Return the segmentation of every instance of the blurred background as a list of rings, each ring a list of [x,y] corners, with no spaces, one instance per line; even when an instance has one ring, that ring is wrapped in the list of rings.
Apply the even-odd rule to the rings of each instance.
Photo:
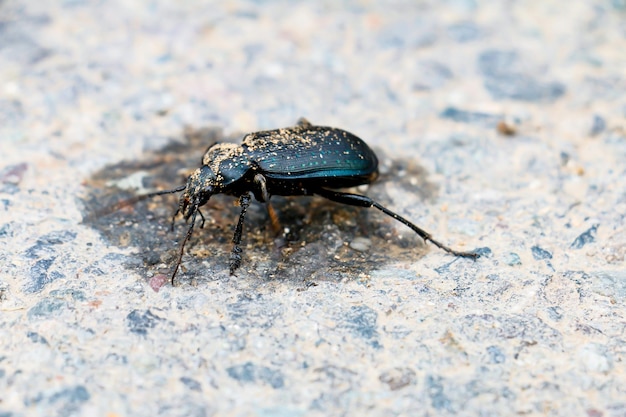
[[[622,416],[626,414],[624,367],[625,232],[626,4],[623,0],[494,2],[471,0],[421,1],[81,1],[31,2],[0,0],[0,415],[195,415],[297,416],[304,415],[484,415]],[[484,256],[477,262],[459,261],[419,241],[391,219],[314,200],[282,202],[282,215],[306,234],[286,251],[275,249],[262,207],[251,210],[247,255],[240,275],[230,278],[225,268],[236,210],[227,199],[206,210],[209,227],[196,233],[182,264],[190,271],[179,287],[152,285],[154,278],[167,271],[183,226],[167,231],[177,199],[163,199],[90,223],[87,218],[94,204],[105,206],[116,194],[129,195],[179,185],[188,170],[196,168],[210,138],[237,140],[245,132],[291,126],[302,116],[317,124],[343,128],[361,137],[381,155],[382,180],[365,191],[456,248],[479,248]]]

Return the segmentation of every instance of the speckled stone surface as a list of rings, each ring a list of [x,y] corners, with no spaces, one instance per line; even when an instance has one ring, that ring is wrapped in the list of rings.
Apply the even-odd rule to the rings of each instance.
[[[626,416],[626,232],[626,4],[622,0],[483,2],[469,0],[376,2],[156,1],[88,1],[26,2],[0,1],[0,416],[236,416],[373,415],[377,416],[520,415],[611,417]],[[179,286],[154,284],[169,271],[185,226],[179,220],[173,233],[168,228],[176,197],[155,199],[93,220],[94,209],[133,194],[177,186],[197,164],[211,137],[235,140],[244,132],[293,125],[300,116],[356,133],[381,154],[381,181],[364,191],[458,249],[479,249],[484,256],[475,262],[455,258],[419,241],[408,229],[377,212],[342,207],[316,199],[279,199],[280,217],[300,235],[282,249],[274,242],[263,207],[252,208],[246,228],[244,264],[236,277],[228,276],[227,260],[237,209],[224,197],[204,210],[208,226],[197,230],[185,254]]]

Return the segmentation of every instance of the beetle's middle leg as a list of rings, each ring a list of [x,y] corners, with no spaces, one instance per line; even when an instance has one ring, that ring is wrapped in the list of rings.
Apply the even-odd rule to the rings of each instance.
[[[241,210],[238,221],[233,238],[233,243],[234,245],[230,255],[229,263],[230,269],[230,274],[233,275],[236,270],[240,267],[242,258],[241,256],[242,250],[239,246],[241,242],[242,236],[243,226],[245,219],[245,215],[247,210],[250,203],[250,195],[246,193],[241,195],[239,201],[241,208]]]
[[[266,180],[264,176],[260,174],[256,174],[254,178],[254,182],[259,188],[260,192],[260,196],[265,203],[272,226],[273,229],[276,235],[279,235],[282,231],[282,229],[279,218],[276,212],[270,202],[270,195],[267,190]]]

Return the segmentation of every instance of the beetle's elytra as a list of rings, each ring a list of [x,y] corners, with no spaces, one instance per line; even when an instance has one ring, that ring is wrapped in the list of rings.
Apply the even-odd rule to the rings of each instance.
[[[199,210],[215,194],[228,194],[239,198],[241,210],[234,234],[229,266],[231,275],[240,266],[242,258],[240,246],[245,215],[250,202],[250,193],[260,202],[265,203],[273,223],[277,224],[277,218],[269,202],[271,195],[292,196],[308,196],[317,195],[342,204],[364,207],[374,207],[409,227],[423,239],[458,257],[478,258],[478,253],[456,251],[432,238],[430,234],[366,196],[335,190],[370,183],[378,177],[378,160],[374,153],[364,141],[349,132],[336,128],[316,126],[301,118],[295,127],[246,134],[240,145],[229,143],[217,143],[209,148],[202,159],[202,166],[192,173],[183,187],[142,195],[140,199],[183,191],[174,218],[180,213],[190,223],[186,236],[181,244],[178,259],[171,278],[172,285],[181,262],[185,244],[191,237],[198,213],[204,219]]]

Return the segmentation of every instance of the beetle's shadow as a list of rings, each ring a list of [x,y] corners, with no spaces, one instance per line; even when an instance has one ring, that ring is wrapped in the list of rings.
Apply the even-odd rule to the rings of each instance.
[[[243,264],[236,274],[241,278],[249,276],[265,279],[291,280],[300,284],[304,281],[362,279],[385,263],[413,262],[425,252],[423,242],[410,230],[377,210],[342,205],[317,197],[272,197],[272,204],[288,234],[277,237],[270,224],[264,205],[255,202],[250,206],[244,227]],[[143,264],[137,270],[147,278],[161,273],[169,276],[175,264],[180,242],[186,232],[186,225],[178,218],[171,232],[171,220],[178,203],[178,194],[161,196],[120,207],[119,202],[151,191],[174,188],[183,184],[190,172],[199,167],[204,150],[217,141],[239,143],[241,136],[224,137],[218,128],[186,129],[182,141],[175,141],[160,150],[148,153],[139,161],[126,161],[104,168],[85,181],[86,190],[84,223],[98,230],[110,244],[121,247],[132,247]],[[192,238],[186,247],[181,270],[177,278],[183,282],[191,278],[212,280],[228,275],[228,258],[232,245],[231,241],[239,210],[231,196],[215,195],[201,211],[207,219],[203,229],[196,227]],[[366,189],[352,192],[364,193],[393,210],[399,211],[389,194],[401,194],[417,204],[434,197],[437,188],[426,181],[426,173],[416,162],[409,160],[390,160],[378,151],[381,169],[380,178]]]

